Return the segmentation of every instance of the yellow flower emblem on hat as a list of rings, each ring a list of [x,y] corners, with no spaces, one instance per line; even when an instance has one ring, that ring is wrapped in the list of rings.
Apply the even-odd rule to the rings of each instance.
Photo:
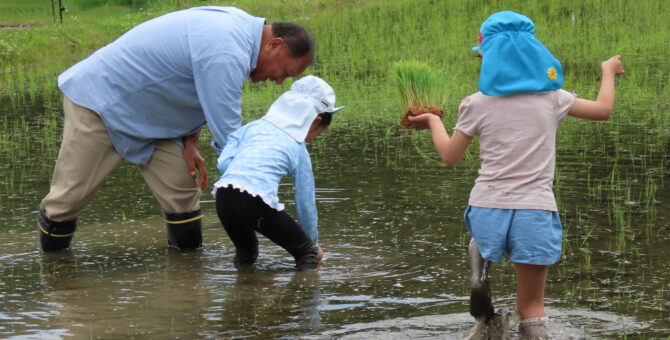
[[[554,67],[550,67],[547,72],[548,77],[552,80],[556,80],[557,78],[557,72],[555,68]]]

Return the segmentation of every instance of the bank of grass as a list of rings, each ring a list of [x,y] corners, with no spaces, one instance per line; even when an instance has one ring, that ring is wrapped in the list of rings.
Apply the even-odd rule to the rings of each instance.
[[[547,45],[564,65],[566,89],[576,92],[583,98],[595,99],[599,85],[595,80],[599,73],[599,63],[614,54],[622,54],[627,74],[617,80],[617,107],[612,121],[605,123],[584,122],[568,118],[559,130],[558,154],[575,154],[582,163],[596,155],[620,165],[622,181],[642,169],[657,169],[649,172],[654,179],[640,178],[641,183],[658,183],[663,177],[668,151],[670,96],[668,59],[670,54],[670,9],[660,0],[640,0],[633,7],[625,0],[577,2],[500,0],[495,2],[480,1],[376,0],[290,0],[284,1],[238,0],[234,5],[271,21],[294,21],[307,27],[317,38],[317,57],[306,73],[321,76],[333,85],[340,104],[349,106],[332,128],[342,127],[354,136],[367,136],[376,130],[388,144],[395,140],[391,137],[407,133],[397,128],[399,97],[389,70],[396,61],[413,59],[445,72],[450,79],[447,91],[450,99],[445,105],[445,125],[454,126],[459,99],[476,91],[480,59],[474,57],[470,47],[476,43],[479,26],[491,13],[501,10],[514,10],[530,16],[536,24],[536,36]],[[49,0],[5,0],[0,7],[0,23],[24,23],[29,27],[0,30],[0,111],[9,130],[16,119],[33,120],[31,128],[5,134],[3,145],[9,145],[25,131],[32,136],[59,136],[60,94],[56,86],[56,75],[139,23],[176,9],[210,4],[231,5],[231,1],[146,0],[62,0],[68,8],[62,24],[53,21]],[[246,120],[260,116],[280,93],[288,88],[290,81],[282,86],[271,84],[247,84],[243,100]],[[39,102],[48,113],[40,117],[22,110]],[[431,150],[429,138],[415,138],[415,150]]]
[[[499,1],[491,4],[480,1],[399,1],[359,0],[321,1],[299,0],[276,2],[256,0],[234,1],[237,6],[271,21],[290,20],[307,26],[318,39],[317,61],[309,71],[342,85],[344,98],[350,99],[349,94],[359,94],[362,86],[366,92],[380,93],[377,97],[385,97],[389,86],[389,67],[396,61],[409,58],[417,59],[438,68],[449,69],[455,79],[455,93],[463,95],[475,91],[479,60],[472,57],[469,47],[475,44],[479,25],[489,14],[502,9],[516,10],[529,16],[536,22],[538,36],[563,62],[566,73],[566,87],[574,90],[586,97],[593,97],[597,89],[593,81],[598,74],[600,61],[616,53],[622,54],[628,70],[626,77],[632,89],[640,89],[640,83],[661,85],[647,89],[643,95],[667,89],[667,65],[669,29],[665,23],[670,16],[662,1],[643,0],[630,7],[626,1],[595,1],[576,3],[563,2]],[[0,31],[0,44],[12,47],[0,50],[0,71],[5,74],[3,86],[13,78],[48,79],[112,40],[135,25],[158,15],[180,8],[210,4],[230,5],[232,1],[202,1],[172,0],[157,1],[119,0],[63,0],[67,7],[63,24],[53,23],[48,0],[6,0],[0,7],[0,23],[17,21],[34,26],[20,30],[6,29]]]
[[[320,1],[301,0],[274,2],[257,0],[235,1],[236,6],[272,21],[291,20],[307,26],[318,39],[318,53],[315,64],[307,71],[322,76],[334,84],[340,97],[354,105],[358,119],[379,118],[380,112],[398,103],[389,78],[389,69],[394,62],[408,58],[417,59],[439,69],[448,69],[454,80],[450,93],[454,96],[446,112],[455,112],[459,97],[475,91],[479,62],[468,49],[475,44],[479,25],[490,13],[509,8],[527,14],[536,22],[538,38],[544,42],[563,63],[566,71],[565,87],[580,93],[583,97],[594,98],[597,90],[594,80],[598,75],[600,62],[615,53],[622,54],[628,70],[625,80],[619,83],[620,92],[640,94],[640,99],[669,94],[667,83],[668,33],[667,20],[670,16],[662,1],[643,0],[630,7],[626,1],[595,1],[575,3],[564,2],[500,1],[493,3],[478,1],[396,1],[362,0]],[[53,92],[56,75],[137,24],[156,16],[180,8],[209,4],[229,5],[231,1],[189,1],[63,0],[68,7],[63,24],[53,23],[48,1],[29,0],[4,2],[0,22],[17,21],[33,25],[27,29],[0,29],[0,92],[12,95],[25,93],[22,88],[38,87],[39,92]],[[267,101],[285,88],[259,85],[247,94],[262,99],[261,107],[267,105]]]
[[[478,29],[482,21],[493,12],[506,9],[516,10],[531,17],[537,25],[536,36],[546,44],[563,63],[565,71],[565,88],[576,92],[585,98],[595,98],[598,89],[597,78],[601,61],[614,54],[622,54],[627,74],[618,81],[618,108],[629,108],[637,124],[648,124],[654,128],[667,126],[668,120],[662,113],[669,108],[670,89],[668,82],[669,29],[670,10],[662,1],[643,0],[630,7],[627,1],[549,2],[502,0],[491,3],[482,1],[455,1],[401,0],[392,2],[377,0],[293,0],[283,1],[239,0],[234,5],[272,21],[294,21],[308,27],[317,38],[317,56],[314,64],[307,72],[321,76],[334,85],[339,101],[348,105],[350,113],[340,118],[365,123],[395,119],[399,100],[389,73],[392,63],[406,59],[415,59],[437,69],[447,70],[452,81],[448,90],[451,99],[445,107],[447,125],[453,125],[459,98],[476,91],[479,62],[469,48],[476,43]],[[0,29],[0,93],[13,108],[38,96],[59,97],[55,82],[57,74],[139,23],[175,9],[209,4],[230,5],[231,1],[146,0],[62,0],[67,6],[63,24],[53,23],[49,0],[5,0],[0,8],[0,23],[19,21],[31,25],[28,29]],[[244,101],[249,120],[262,113],[276,96],[289,86],[248,85]],[[603,130],[628,128],[629,124],[570,124],[562,126],[561,135],[571,135],[584,129],[600,135]],[[590,148],[601,141],[584,139]],[[629,119],[615,114],[614,121]],[[664,144],[662,139],[651,144]]]

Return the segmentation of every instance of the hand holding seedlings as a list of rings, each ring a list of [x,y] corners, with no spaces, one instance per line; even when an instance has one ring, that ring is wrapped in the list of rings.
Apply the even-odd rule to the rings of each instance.
[[[400,124],[402,127],[409,128],[408,116],[417,116],[428,112],[441,118],[443,115],[443,107],[447,99],[446,95],[444,77],[426,65],[418,62],[410,61],[396,63],[393,68],[393,75],[401,96],[401,107],[402,115]]]

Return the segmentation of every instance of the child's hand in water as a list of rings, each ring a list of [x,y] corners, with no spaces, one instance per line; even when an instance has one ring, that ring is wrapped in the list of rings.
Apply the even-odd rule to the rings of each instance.
[[[625,73],[624,72],[623,66],[621,62],[621,57],[620,55],[616,55],[605,61],[601,63],[601,67],[603,75],[608,73],[613,74],[617,76]]]
[[[441,123],[440,118],[433,114],[429,113],[425,113],[415,116],[409,116],[408,119],[409,123],[408,124],[408,128],[418,130],[429,129],[431,122]]]

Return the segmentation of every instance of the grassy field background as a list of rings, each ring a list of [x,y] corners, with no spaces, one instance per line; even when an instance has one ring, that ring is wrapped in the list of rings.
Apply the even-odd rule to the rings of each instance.
[[[313,32],[318,41],[318,57],[308,73],[315,73],[338,85],[344,98],[355,101],[349,94],[365,92],[375,93],[372,97],[389,99],[389,71],[392,62],[404,59],[418,59],[439,68],[454,78],[452,105],[456,105],[462,96],[475,90],[479,62],[468,49],[475,44],[479,26],[486,17],[496,11],[510,9],[526,14],[536,22],[538,38],[545,43],[564,64],[566,75],[565,87],[587,95],[593,95],[597,89],[593,81],[599,72],[599,63],[613,54],[622,54],[628,71],[626,84],[636,83],[630,90],[639,89],[639,84],[652,83],[666,85],[642,90],[646,92],[667,94],[667,59],[669,49],[668,6],[663,6],[663,1],[638,1],[634,7],[625,1],[552,2],[520,1],[357,1],[353,0],[325,1],[193,1],[62,0],[66,8],[63,23],[54,22],[49,1],[28,0],[18,1],[4,0],[0,7],[0,25],[24,25],[23,29],[0,29],[0,71],[4,76],[0,91],[12,94],[13,86],[22,87],[27,77],[31,86],[40,86],[42,91],[51,91],[56,75],[137,24],[164,13],[181,8],[211,4],[234,5],[271,21],[294,21],[305,26]]]
[[[52,159],[56,155],[62,120],[61,95],[55,83],[58,74],[139,23],[171,11],[200,5],[234,5],[269,21],[292,21],[307,27],[317,39],[317,53],[314,63],[304,72],[322,77],[332,84],[337,94],[338,103],[348,107],[331,127],[353,138],[364,138],[371,133],[392,136],[406,133],[397,126],[401,113],[400,96],[391,76],[392,64],[402,60],[416,60],[427,64],[449,77],[444,121],[448,129],[455,124],[457,108],[463,97],[476,91],[480,61],[470,49],[476,42],[480,23],[497,10],[513,10],[529,16],[536,23],[536,35],[563,64],[565,75],[564,88],[588,99],[595,99],[599,86],[600,63],[614,54],[622,55],[627,74],[617,80],[616,110],[610,122],[598,125],[568,118],[559,131],[558,150],[582,150],[581,157],[586,157],[587,151],[632,160],[643,159],[646,166],[666,167],[670,131],[670,95],[668,59],[670,51],[670,8],[661,0],[639,0],[632,6],[625,0],[553,1],[500,0],[496,1],[397,0],[392,2],[377,0],[296,0],[274,1],[248,0],[231,1],[171,0],[62,0],[66,8],[62,24],[52,16],[50,0],[3,0],[0,6],[0,90],[0,126],[5,132],[0,139],[0,145],[15,158],[23,158],[28,144],[42,143],[41,149]],[[255,119],[264,113],[277,96],[290,86],[291,80],[282,85],[247,83],[243,99],[244,120]],[[417,150],[430,150],[429,139],[417,134]]]

